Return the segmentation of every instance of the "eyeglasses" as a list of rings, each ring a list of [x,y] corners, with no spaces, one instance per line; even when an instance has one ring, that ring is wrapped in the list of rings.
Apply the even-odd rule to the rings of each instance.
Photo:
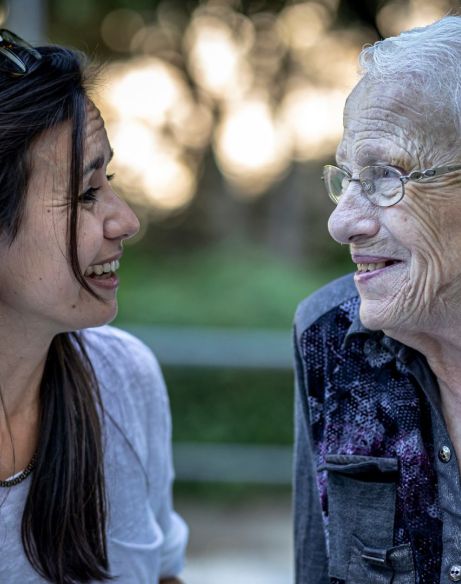
[[[400,171],[393,167],[376,165],[364,167],[355,179],[347,170],[331,165],[324,166],[322,177],[329,197],[337,205],[351,182],[359,182],[363,195],[373,204],[380,207],[390,207],[401,201],[405,194],[405,184],[411,181],[417,182],[428,179],[432,179],[461,169],[461,164],[451,164],[449,165],[422,170],[416,170],[407,175],[403,175]]]
[[[33,47],[14,33],[6,29],[0,29],[0,53],[7,59],[0,59],[0,70],[15,76],[21,76],[27,74],[28,68],[24,62],[18,55],[16,51],[19,49],[23,50],[34,57],[39,61],[43,56]]]

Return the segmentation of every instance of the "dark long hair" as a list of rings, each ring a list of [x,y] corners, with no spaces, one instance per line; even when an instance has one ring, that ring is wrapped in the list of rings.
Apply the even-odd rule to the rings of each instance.
[[[106,511],[101,420],[102,406],[97,380],[79,333],[63,333],[56,336],[50,345],[40,389],[40,425],[36,465],[22,518],[22,540],[25,552],[34,569],[44,578],[53,583],[68,584],[109,579],[106,540]],[[28,65],[30,71],[21,78],[0,72],[0,231],[12,242],[20,229],[25,207],[25,198],[32,167],[31,146],[43,132],[67,121],[71,123],[71,158],[69,184],[68,231],[68,259],[76,278],[88,292],[93,293],[84,280],[78,262],[77,247],[78,197],[81,188],[88,75],[83,57],[77,53],[61,47],[50,46],[38,48],[43,58],[38,60],[23,50],[16,51]]]

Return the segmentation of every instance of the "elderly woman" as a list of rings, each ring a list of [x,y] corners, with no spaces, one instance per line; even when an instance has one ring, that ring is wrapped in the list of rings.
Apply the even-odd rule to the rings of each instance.
[[[182,566],[187,530],[182,520],[173,511],[171,501],[170,421],[165,386],[156,361],[148,349],[132,336],[104,325],[115,317],[117,306],[118,271],[124,241],[139,231],[138,219],[112,189],[108,168],[112,152],[101,115],[88,96],[82,57],[61,47],[32,47],[8,31],[0,30],[0,525],[0,582],[7,584],[42,583],[70,584],[110,581],[125,584],[173,583]]]
[[[362,77],[347,100],[344,116],[344,134],[337,151],[336,166],[325,166],[324,181],[329,196],[337,205],[329,219],[329,231],[337,242],[348,245],[356,274],[335,281],[300,305],[296,317],[297,413],[295,524],[297,584],[449,583],[461,581],[461,332],[461,17],[447,17],[427,27],[413,30],[364,49],[361,55]]]

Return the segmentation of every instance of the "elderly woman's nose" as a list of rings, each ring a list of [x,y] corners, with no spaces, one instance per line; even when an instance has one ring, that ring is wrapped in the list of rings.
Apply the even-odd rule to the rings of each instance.
[[[373,205],[359,192],[351,186],[341,198],[338,204],[330,216],[328,223],[328,228],[331,236],[339,243],[348,244],[373,237],[379,230],[379,225]]]

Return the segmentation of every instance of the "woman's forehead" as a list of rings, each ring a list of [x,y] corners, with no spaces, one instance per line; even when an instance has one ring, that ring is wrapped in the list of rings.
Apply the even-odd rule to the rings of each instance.
[[[344,115],[344,135],[337,151],[337,158],[341,160],[356,160],[361,165],[372,164],[374,159],[389,163],[402,162],[404,167],[423,163],[434,164],[439,156],[443,159],[456,156],[457,133],[454,124],[441,115],[427,115],[429,103],[426,98],[411,85],[405,87],[397,84],[371,81],[364,78],[353,90],[347,100]]]
[[[70,120],[59,124],[54,127],[42,132],[40,136],[35,140],[31,149],[31,160],[34,171],[41,171],[53,170],[57,163],[61,163],[69,158],[68,157],[71,135],[71,127]]]
[[[96,134],[105,129],[104,121],[99,110],[92,101],[88,100],[86,106],[86,120],[85,135],[86,139],[90,139]]]
[[[70,169],[72,130],[71,121],[65,121],[42,133],[32,146],[30,154],[32,169],[31,181],[39,178],[52,180],[54,185],[58,185],[57,180],[63,186],[67,183]],[[84,134],[84,149],[83,153],[84,165],[89,159],[99,156],[105,159],[110,157],[110,147],[105,129],[104,121],[98,109],[92,102],[88,101],[86,109],[86,116]]]

